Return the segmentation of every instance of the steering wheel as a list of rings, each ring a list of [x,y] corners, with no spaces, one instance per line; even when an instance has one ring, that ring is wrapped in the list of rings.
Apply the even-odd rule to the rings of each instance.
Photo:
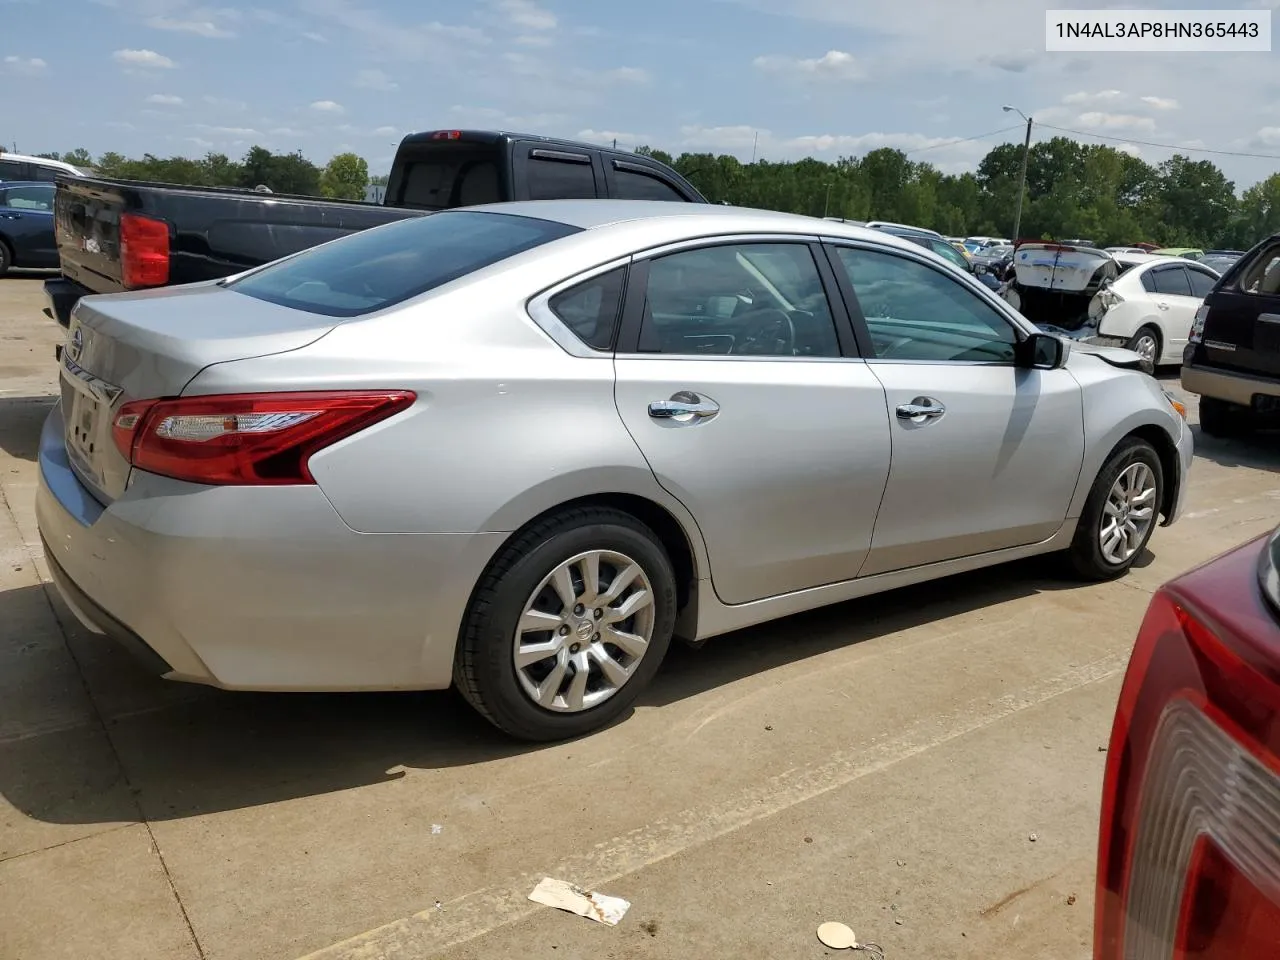
[[[791,356],[795,354],[796,332],[791,318],[782,310],[775,308],[763,308],[751,312],[742,318],[743,324],[738,333],[732,353],[740,355],[745,354],[780,355]]]

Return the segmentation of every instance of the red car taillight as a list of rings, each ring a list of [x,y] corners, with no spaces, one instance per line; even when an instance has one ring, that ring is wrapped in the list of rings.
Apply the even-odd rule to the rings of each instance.
[[[124,404],[113,421],[113,437],[119,451],[135,467],[156,474],[197,483],[225,485],[270,485],[315,483],[306,462],[316,452],[412,405],[417,395],[408,391],[340,391],[208,396],[162,400],[144,400]]]
[[[160,286],[167,284],[169,279],[170,249],[169,227],[165,222],[141,215],[126,213],[121,215],[119,227],[121,282],[126,289]]]
[[[1095,919],[1095,960],[1240,960],[1280,955],[1280,675],[1252,652],[1232,648],[1164,587],[1154,595],[1137,640],[1117,708],[1104,780]]]

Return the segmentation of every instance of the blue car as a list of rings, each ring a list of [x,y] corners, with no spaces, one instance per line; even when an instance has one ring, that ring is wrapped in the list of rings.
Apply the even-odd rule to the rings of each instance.
[[[54,201],[55,187],[53,183],[29,181],[2,181],[0,185],[0,277],[11,268],[57,268],[59,263],[54,227]]]

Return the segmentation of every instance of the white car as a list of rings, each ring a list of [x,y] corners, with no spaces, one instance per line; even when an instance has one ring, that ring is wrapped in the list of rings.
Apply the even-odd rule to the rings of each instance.
[[[1219,274],[1206,266],[1183,258],[1132,254],[1115,257],[1121,267],[1129,266],[1117,278],[1105,284],[1091,300],[1088,317],[1098,325],[1096,343],[1124,346],[1140,355],[1149,373],[1160,365],[1181,363],[1182,356],[1196,312],[1219,278]]]
[[[58,175],[84,176],[84,172],[71,164],[47,158],[23,155],[0,150],[0,181],[54,181]]]

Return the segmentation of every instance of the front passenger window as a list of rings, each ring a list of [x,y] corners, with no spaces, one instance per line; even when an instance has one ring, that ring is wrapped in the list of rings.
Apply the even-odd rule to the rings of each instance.
[[[639,349],[643,352],[683,355],[721,355],[766,357],[838,357],[840,353],[834,322],[819,271],[808,246],[803,243],[772,243],[760,242],[711,246],[669,254],[650,261]]]
[[[850,247],[837,247],[838,258],[845,268],[870,333],[876,358],[888,360],[955,362],[959,361],[1013,363],[1015,355],[1016,333],[1010,322],[961,283],[936,268],[897,255]]]

